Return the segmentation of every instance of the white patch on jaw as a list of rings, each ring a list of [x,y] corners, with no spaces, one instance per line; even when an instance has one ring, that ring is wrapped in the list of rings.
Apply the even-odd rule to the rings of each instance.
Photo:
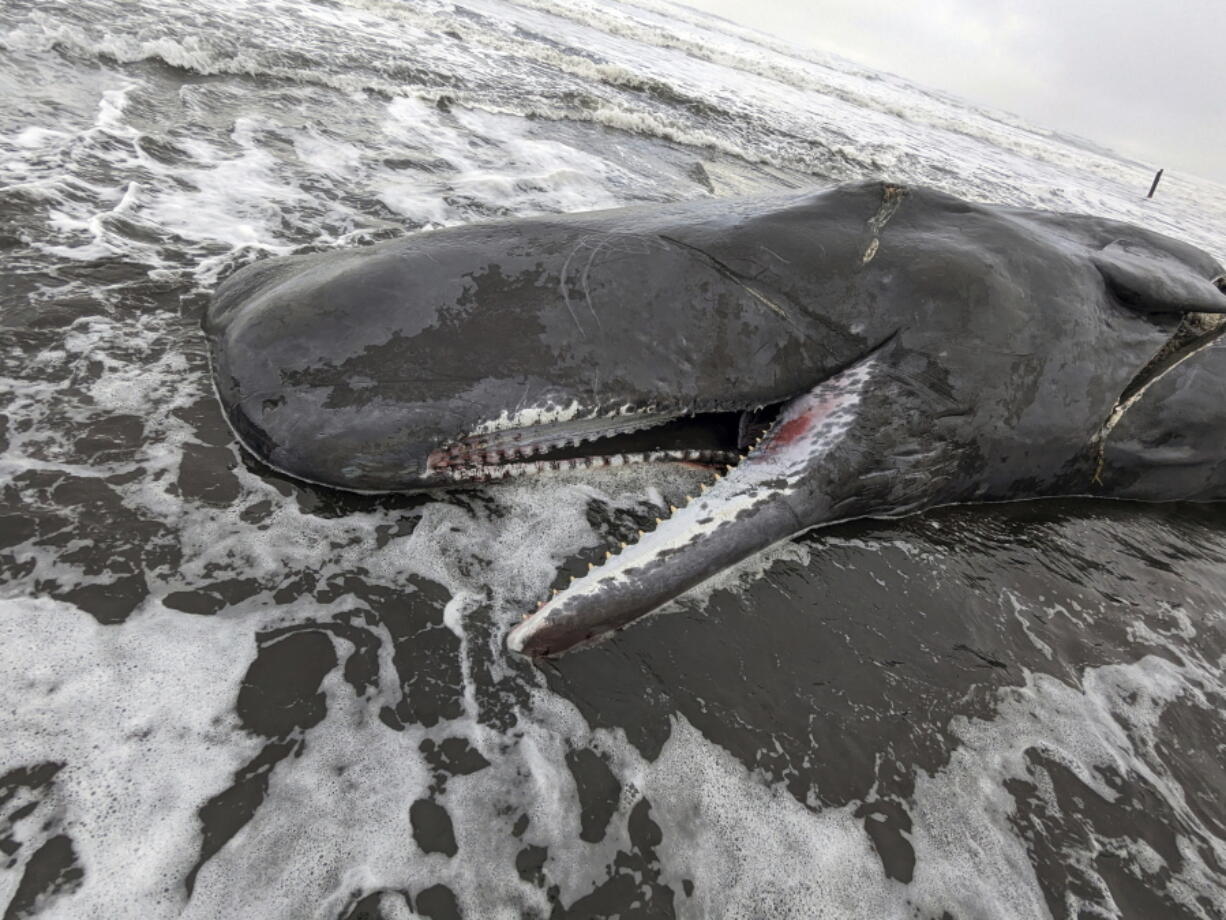
[[[513,429],[522,429],[568,422],[578,419],[587,420],[603,417],[613,417],[633,415],[641,411],[630,405],[605,411],[587,410],[575,399],[570,404],[560,405],[551,403],[537,406],[521,407],[511,411],[504,410],[498,417],[480,423],[474,428],[473,435],[483,435]]]

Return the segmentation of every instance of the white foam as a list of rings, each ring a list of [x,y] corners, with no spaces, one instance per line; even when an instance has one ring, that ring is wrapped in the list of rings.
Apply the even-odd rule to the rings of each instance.
[[[239,729],[233,711],[234,691],[250,657],[249,623],[199,619],[161,611],[154,603],[119,629],[102,626],[72,606],[39,599],[11,598],[0,602],[0,665],[6,675],[2,691],[5,725],[0,772],[48,761],[63,762],[51,801],[32,813],[25,831],[30,842],[66,830],[86,871],[81,890],[63,916],[128,916],[137,904],[145,916],[173,916],[180,910],[182,894],[169,880],[184,876],[198,844],[195,810],[203,799],[228,787],[233,773],[259,746]],[[9,900],[18,875],[0,871],[0,902]]]
[[[1078,688],[1046,675],[1030,674],[1024,686],[1003,690],[992,721],[957,718],[953,728],[961,743],[946,769],[917,783],[911,840],[917,855],[915,886],[923,895],[916,902],[928,911],[951,908],[958,914],[1042,915],[1045,908],[1022,841],[1015,837],[1010,819],[1016,804],[1002,786],[1007,779],[1042,780],[1043,768],[1032,766],[1027,753],[1037,751],[1072,771],[1079,781],[1110,802],[1117,792],[1103,780],[1102,769],[1109,768],[1124,777],[1137,773],[1161,793],[1164,801],[1206,839],[1216,839],[1184,805],[1178,784],[1153,749],[1153,735],[1167,705],[1184,697],[1199,698],[1204,681],[1220,686],[1212,672],[1199,665],[1180,666],[1150,655],[1134,664],[1107,666],[1086,671]],[[1199,854],[1189,853],[1190,858],[1165,891],[1181,900],[1188,889],[1206,893],[1218,906],[1226,904],[1226,894],[1209,880],[1214,873]],[[1051,788],[1040,783],[1039,793],[1049,811],[1060,811]],[[1220,861],[1226,846],[1212,844]],[[1082,868],[1095,876],[1088,858]]]

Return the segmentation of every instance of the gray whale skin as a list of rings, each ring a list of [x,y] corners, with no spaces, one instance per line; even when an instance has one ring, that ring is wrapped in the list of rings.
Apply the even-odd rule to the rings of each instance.
[[[568,469],[635,463],[689,463],[710,467],[717,477],[705,490],[542,605],[509,633],[508,647],[533,657],[556,654],[621,628],[754,552],[813,527],[860,517],[892,517],[946,504],[1089,495],[1150,501],[1210,501],[1226,497],[1226,340],[1218,341],[1226,300],[1221,266],[1201,250],[1158,234],[1107,219],[970,203],[940,192],[875,182],[814,191],[530,218],[417,233],[373,246],[259,262],[232,275],[217,291],[204,320],[218,397],[235,434],[258,459],[297,478],[348,490],[379,493],[464,486]]]

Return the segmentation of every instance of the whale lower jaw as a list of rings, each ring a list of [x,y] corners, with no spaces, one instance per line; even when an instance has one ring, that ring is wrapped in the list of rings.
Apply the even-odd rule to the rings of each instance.
[[[533,657],[553,656],[592,642],[648,614],[693,587],[760,550],[822,522],[821,511],[829,508],[829,497],[813,490],[815,469],[846,439],[856,420],[863,393],[877,366],[877,359],[871,355],[785,404],[773,424],[758,438],[740,462],[658,524],[656,528],[576,580],[516,626],[506,638],[510,650]]]

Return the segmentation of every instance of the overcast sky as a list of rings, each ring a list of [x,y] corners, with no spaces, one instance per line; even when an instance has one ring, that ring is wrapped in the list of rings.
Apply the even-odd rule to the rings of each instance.
[[[765,31],[986,104],[1014,112],[1038,124],[1079,134],[1154,167],[1191,172],[1226,183],[1226,0],[922,0],[685,0],[688,4]]]

